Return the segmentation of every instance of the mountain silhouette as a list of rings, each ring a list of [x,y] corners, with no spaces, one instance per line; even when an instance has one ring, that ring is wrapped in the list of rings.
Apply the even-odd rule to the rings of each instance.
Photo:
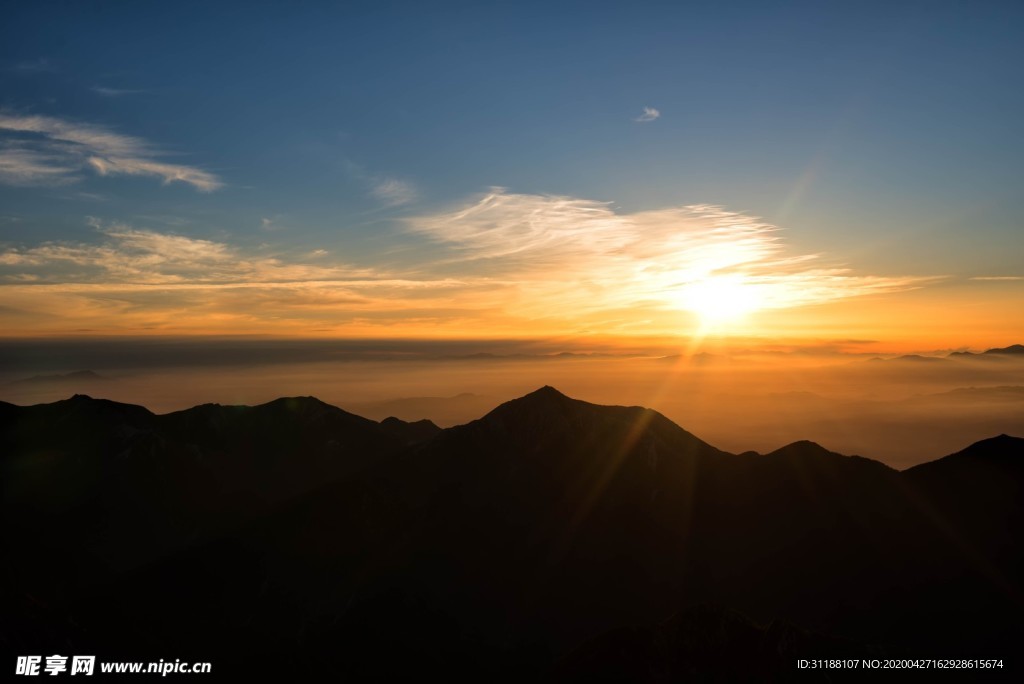
[[[81,396],[28,408],[0,403],[5,548],[17,550],[4,560],[2,644],[13,653],[90,652],[217,661],[224,671],[363,679],[439,676],[460,680],[582,680],[602,670],[636,681],[790,677],[790,659],[880,653],[938,657],[1009,657],[1022,636],[1024,440],[1001,435],[901,473],[871,459],[837,454],[811,442],[796,442],[767,454],[721,452],[649,408],[590,405],[545,386],[464,425],[442,430],[428,422],[370,421],[309,397],[287,398],[252,407],[205,405],[161,416],[135,406]]]
[[[107,377],[90,370],[82,370],[62,374],[38,375],[13,381],[11,384],[16,385],[50,385],[69,384],[77,382],[110,382],[112,378]]]
[[[424,419],[412,422],[407,422],[391,416],[382,420],[380,424],[384,430],[407,445],[410,445],[426,441],[442,430],[430,420]]]
[[[989,358],[1012,355],[1024,354],[1024,345],[1020,344],[1015,344],[1001,348],[992,348],[980,353],[975,353],[966,351],[960,352],[953,352],[948,355],[950,357],[958,357],[962,358],[966,357]]]
[[[1017,344],[1002,348],[995,348],[987,350],[984,354],[1024,354],[1024,345]]]

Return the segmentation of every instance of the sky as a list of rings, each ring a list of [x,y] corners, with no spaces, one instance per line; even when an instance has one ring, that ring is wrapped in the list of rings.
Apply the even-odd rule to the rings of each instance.
[[[815,345],[840,341],[859,350],[982,349],[1024,341],[1024,167],[1024,89],[1024,6],[1017,2],[443,2],[247,3],[15,2],[3,3],[0,38],[0,336],[14,338],[253,335],[353,339],[545,339],[581,345],[650,338],[692,350],[711,337]]]

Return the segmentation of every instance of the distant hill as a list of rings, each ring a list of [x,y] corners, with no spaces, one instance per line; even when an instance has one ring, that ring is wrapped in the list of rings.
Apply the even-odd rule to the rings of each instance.
[[[1024,354],[1024,345],[1019,344],[1015,344],[1004,348],[996,348],[987,350],[984,354]]]
[[[1019,355],[1024,354],[1024,345],[1017,344],[1002,348],[995,348],[989,349],[979,354],[971,352],[953,352],[948,356],[953,357],[977,357],[988,358],[1001,356],[1014,355]]]
[[[351,681],[436,676],[458,681],[587,680],[600,671],[631,681],[789,679],[792,657],[879,654],[1011,658],[1024,636],[1024,440],[1006,436],[985,440],[944,458],[900,473],[870,459],[837,454],[811,442],[796,442],[767,454],[722,452],[649,408],[590,405],[545,386],[467,424],[446,429],[389,418],[379,424],[308,397],[284,398],[255,407],[208,405],[168,414],[80,395],[52,404],[24,407],[0,402],[0,455],[4,548],[9,549],[0,597],[0,649],[16,653],[122,653],[131,660],[177,656],[211,660],[233,676],[336,677]]]
[[[82,382],[111,382],[113,379],[96,373],[90,370],[83,370],[64,374],[38,375],[13,381],[9,384],[20,385],[51,385],[70,384]]]

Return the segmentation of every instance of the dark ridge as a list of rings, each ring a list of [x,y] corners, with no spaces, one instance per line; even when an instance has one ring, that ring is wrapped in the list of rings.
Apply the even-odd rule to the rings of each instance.
[[[624,445],[636,442],[643,435],[671,445],[673,449],[720,455],[724,453],[699,439],[656,411],[641,407],[605,406],[571,398],[550,386],[544,386],[526,395],[502,404],[480,419],[450,430],[486,431],[486,438],[509,448],[518,444],[523,453],[535,452],[541,443],[552,449],[556,442],[565,453],[578,453],[599,444],[601,449],[607,449],[616,444]]]
[[[868,459],[837,454],[809,441],[796,442],[764,455],[726,455],[649,408],[590,405],[545,386],[465,425],[440,431],[428,421],[370,421],[309,397],[284,398],[256,406],[204,405],[166,415],[82,395],[51,404],[23,407],[0,403],[0,540],[10,549],[0,586],[1,646],[22,653],[124,653],[130,661],[193,654],[243,678],[269,672],[304,681],[330,676],[357,681],[376,675],[468,681],[557,681],[616,675],[627,681],[787,681],[797,657],[863,656],[875,643],[915,657],[1011,657],[1024,637],[1024,440],[1001,435],[902,474]]]
[[[1009,467],[1024,468],[1024,439],[1003,434],[977,442],[960,451],[937,460],[921,464],[904,471],[908,476],[916,476],[945,469],[966,467],[970,468],[983,465],[998,465]]]
[[[1024,354],[1024,345],[1019,344],[1015,344],[1007,347],[990,349],[984,352],[984,354],[995,355],[1009,355]]]
[[[770,458],[789,457],[824,457],[828,458],[839,457],[843,455],[828,450],[813,441],[807,440],[800,440],[791,443],[767,454],[766,457]]]
[[[441,429],[431,421],[427,419],[411,422],[404,421],[392,416],[385,419],[380,423],[387,433],[395,437],[407,445],[418,444],[427,441],[440,433]]]
[[[50,431],[83,429],[91,431],[98,429],[116,427],[120,424],[139,429],[151,429],[157,416],[144,407],[103,399],[97,399],[85,394],[75,394],[68,399],[48,404],[42,404],[30,407],[22,407],[22,411],[27,417],[30,413],[38,420],[49,423]]]
[[[572,400],[564,394],[552,386],[546,385],[513,401],[560,401],[565,400],[576,401],[580,400]]]
[[[857,462],[872,463],[887,469],[892,470],[883,463],[856,455],[846,455],[831,451],[813,441],[805,440],[799,440],[767,454],[768,458],[828,459],[840,459],[850,462]]]
[[[612,410],[620,410],[624,407],[603,406],[568,397],[553,387],[546,385],[521,397],[503,403],[484,416],[481,420],[490,421],[501,419],[507,417],[524,417],[528,414],[533,415],[544,415],[544,411],[552,411],[551,417],[564,415],[566,411],[575,412],[606,412]],[[636,410],[647,410],[637,407],[631,407]]]

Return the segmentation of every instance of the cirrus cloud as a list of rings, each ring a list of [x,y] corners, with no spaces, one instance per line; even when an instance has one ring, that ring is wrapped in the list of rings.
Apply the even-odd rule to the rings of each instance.
[[[815,254],[792,254],[781,239],[779,228],[757,218],[709,205],[694,205],[630,213],[616,211],[611,203],[573,197],[515,194],[496,187],[472,202],[439,213],[406,219],[407,230],[449,246],[448,264],[456,270],[516,283],[522,291],[532,293],[528,300],[543,307],[574,311],[598,308],[678,308],[688,288],[714,278],[728,278],[742,283],[761,309],[779,309],[820,303],[861,295],[889,293],[919,287],[936,278],[860,274]]]
[[[199,168],[160,160],[161,153],[150,143],[139,138],[118,133],[102,126],[68,121],[49,116],[0,114],[0,182],[15,185],[41,185],[70,183],[80,180],[84,171],[90,169],[101,176],[114,175],[150,176],[161,179],[163,183],[182,182],[202,192],[209,192],[222,187],[222,181],[215,175]]]

